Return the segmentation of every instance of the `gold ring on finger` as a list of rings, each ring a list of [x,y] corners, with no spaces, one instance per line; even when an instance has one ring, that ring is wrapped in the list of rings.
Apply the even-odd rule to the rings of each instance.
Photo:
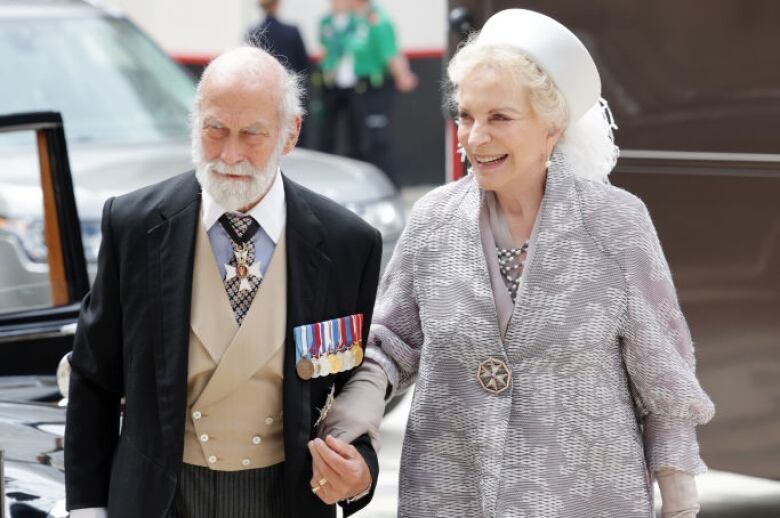
[[[325,486],[328,482],[328,480],[324,477],[320,479],[318,483],[320,487],[321,487]]]
[[[321,486],[315,486],[317,487],[312,487],[312,493],[316,494],[321,488]]]

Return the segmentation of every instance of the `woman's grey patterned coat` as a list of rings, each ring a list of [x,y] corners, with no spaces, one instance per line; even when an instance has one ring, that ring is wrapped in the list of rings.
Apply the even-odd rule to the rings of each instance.
[[[501,338],[486,260],[480,238],[479,216],[483,196],[472,176],[435,190],[417,204],[380,287],[368,354],[383,366],[395,391],[402,391],[417,382],[401,462],[399,517],[534,517],[621,518],[653,516],[650,472],[667,467],[699,474],[706,469],[699,456],[695,426],[711,419],[714,407],[695,377],[692,341],[677,300],[670,272],[645,205],[622,189],[575,177],[558,155],[550,169],[522,283],[505,338]],[[497,394],[486,390],[477,378],[481,363],[491,358],[505,362],[511,372],[509,388]]]

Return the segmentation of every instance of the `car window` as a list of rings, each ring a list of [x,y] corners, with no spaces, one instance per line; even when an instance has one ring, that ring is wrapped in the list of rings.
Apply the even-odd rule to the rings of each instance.
[[[22,185],[0,181],[0,266],[0,314],[13,311],[55,306],[54,285],[49,274],[49,260],[44,212],[44,192],[42,187],[35,132],[29,131],[9,133],[0,133],[0,136],[13,135],[19,144],[12,164],[37,173],[28,183]]]
[[[80,142],[117,144],[161,141],[167,139],[180,139],[188,135],[188,113],[194,98],[195,89],[194,80],[130,23],[122,19],[95,17],[16,19],[0,20],[0,68],[3,78],[0,82],[0,113],[14,113],[56,109],[62,113],[69,143]],[[24,137],[16,133],[0,135],[0,146],[14,144]]]

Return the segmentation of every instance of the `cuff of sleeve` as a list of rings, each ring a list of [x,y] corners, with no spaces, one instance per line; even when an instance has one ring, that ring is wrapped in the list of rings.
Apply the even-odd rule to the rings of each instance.
[[[376,332],[376,336],[372,336],[372,341],[368,345],[365,353],[365,357],[370,359],[377,363],[384,371],[387,376],[387,393],[385,399],[386,401],[395,397],[399,384],[399,371],[393,359],[388,356],[380,347],[377,343],[381,343],[387,333],[382,332],[386,330],[383,326],[371,326],[372,335]]]
[[[645,450],[649,471],[654,472],[669,469],[686,472],[693,475],[697,475],[707,471],[707,467],[700,457],[695,427],[689,422],[657,415],[650,414],[645,418],[643,431]]]
[[[371,482],[365,490],[358,494],[354,496],[347,498],[346,501],[347,504],[350,504],[359,500],[367,496],[371,491],[373,483]]]
[[[70,518],[107,518],[107,508],[83,508],[81,509],[77,509],[71,510],[69,514]]]

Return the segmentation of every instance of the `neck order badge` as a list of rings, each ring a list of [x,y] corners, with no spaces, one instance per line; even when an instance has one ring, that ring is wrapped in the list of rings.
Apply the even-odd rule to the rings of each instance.
[[[363,358],[362,343],[362,330],[363,314],[357,314],[330,320],[294,327],[293,333],[296,344],[296,371],[300,378],[306,380],[318,377],[322,377],[352,369],[360,364]]]

